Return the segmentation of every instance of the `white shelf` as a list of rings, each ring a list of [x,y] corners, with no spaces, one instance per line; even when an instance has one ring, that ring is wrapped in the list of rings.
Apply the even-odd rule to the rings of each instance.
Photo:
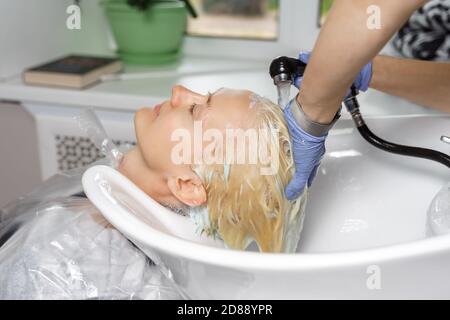
[[[195,91],[206,93],[221,87],[247,88],[261,94],[268,93],[270,98],[275,99],[276,92],[268,73],[268,67],[264,63],[241,60],[219,60],[200,58],[186,57],[178,64],[165,67],[125,66],[125,73],[130,74],[148,75],[153,73],[160,74],[164,72],[165,76],[142,78],[127,80],[116,80],[103,82],[83,90],[78,90],[26,85],[22,80],[20,75],[10,79],[0,82],[0,99],[36,103],[88,107],[94,107],[125,110],[135,110],[143,106],[151,106],[162,101],[170,96],[172,87],[176,84],[182,84]]]
[[[206,93],[222,87],[245,89],[251,90],[272,100],[277,101],[275,88],[268,74],[268,63],[233,59],[228,60],[220,59],[210,59],[202,57],[186,57],[177,64],[165,67],[125,66],[126,74],[135,74],[164,73],[166,76],[102,82],[84,90],[75,90],[45,87],[32,86],[24,84],[20,76],[0,82],[0,100],[12,100],[24,103],[64,106],[89,107],[134,111],[144,106],[152,106],[170,97],[172,87],[176,84],[181,84],[197,92]],[[434,114],[439,112],[370,89],[367,93],[361,94],[359,99],[363,116],[376,116],[418,114]],[[343,118],[347,118],[348,114],[343,111]],[[291,90],[291,96],[295,95],[295,90]]]

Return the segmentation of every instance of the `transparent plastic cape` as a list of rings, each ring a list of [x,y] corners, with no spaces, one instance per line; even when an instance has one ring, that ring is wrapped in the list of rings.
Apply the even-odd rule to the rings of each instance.
[[[179,299],[180,297],[170,280],[166,278],[148,257],[108,223],[87,198],[73,195],[82,192],[81,179],[86,167],[53,176],[33,192],[10,203],[0,210],[0,299]],[[94,164],[105,164],[105,159]]]

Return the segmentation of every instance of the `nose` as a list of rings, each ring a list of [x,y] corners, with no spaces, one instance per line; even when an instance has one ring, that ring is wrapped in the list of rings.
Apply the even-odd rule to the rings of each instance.
[[[204,103],[207,97],[198,93],[192,91],[183,86],[179,85],[177,85],[172,88],[171,104],[174,108],[185,107],[190,107],[193,103],[199,104]]]

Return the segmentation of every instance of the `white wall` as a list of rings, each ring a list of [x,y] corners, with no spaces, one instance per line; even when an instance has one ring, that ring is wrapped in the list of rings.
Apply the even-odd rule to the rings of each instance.
[[[70,30],[66,28],[66,20],[68,16],[66,10],[69,5],[73,4],[73,0],[0,0],[0,79],[11,76],[20,74],[24,68],[44,62],[67,53],[112,54],[115,46],[104,12],[99,4],[101,0],[81,0],[82,13],[81,18],[81,30]],[[211,55],[249,58],[257,60],[267,60],[279,55],[296,55],[300,50],[311,49],[318,32],[317,23],[318,7],[318,0],[281,0],[281,17],[282,21],[280,28],[281,36],[278,43],[271,43],[267,41],[249,41],[222,39],[218,40],[203,38],[187,37],[184,48],[185,54]]]
[[[69,30],[66,26],[66,20],[68,16],[66,12],[67,7],[74,2],[70,0],[0,0],[0,79],[20,73],[26,67],[41,63],[48,60],[70,52],[101,54],[110,52],[109,31],[103,12],[99,6],[99,0],[82,0],[81,30]]]

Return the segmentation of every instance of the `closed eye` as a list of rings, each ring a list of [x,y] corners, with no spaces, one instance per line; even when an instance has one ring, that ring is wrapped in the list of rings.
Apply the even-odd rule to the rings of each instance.
[[[194,116],[194,112],[195,108],[199,105],[197,103],[193,103],[190,107],[189,110],[192,116],[193,114]],[[209,93],[208,94],[206,102],[206,106],[209,107],[211,107],[210,103],[211,99],[211,98],[213,94]]]
[[[191,115],[193,115],[194,110],[197,105],[198,104],[194,103],[190,106],[189,112],[190,110]]]

